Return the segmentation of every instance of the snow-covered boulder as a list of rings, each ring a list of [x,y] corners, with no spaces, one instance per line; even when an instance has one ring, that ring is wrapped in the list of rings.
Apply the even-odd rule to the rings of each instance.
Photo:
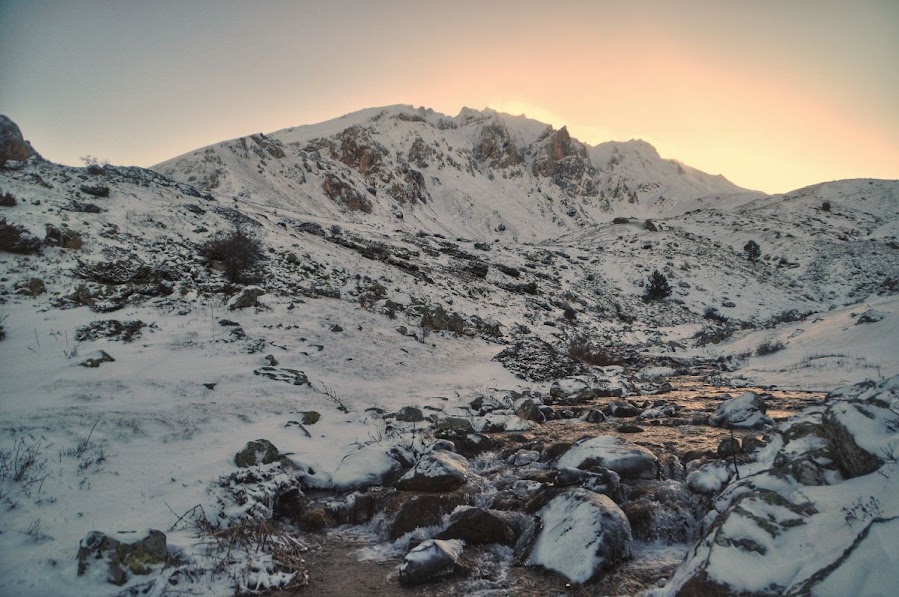
[[[737,397],[729,399],[722,403],[710,419],[710,425],[728,428],[740,428],[753,429],[772,424],[772,420],[765,415],[766,407],[763,399],[756,392],[747,392]]]
[[[881,467],[885,458],[892,458],[896,447],[890,443],[890,438],[894,438],[899,427],[899,415],[889,407],[889,403],[879,394],[875,393],[866,399],[862,397],[844,401],[836,401],[830,404],[824,414],[823,421],[824,427],[832,442],[832,452],[842,473],[849,478],[871,473]]]
[[[227,305],[229,310],[236,310],[256,306],[258,297],[267,294],[265,290],[257,286],[249,286],[242,290],[228,301]]]
[[[527,562],[560,573],[574,582],[584,583],[594,579],[620,561],[630,556],[631,528],[626,516],[614,502],[606,496],[582,489],[569,489],[555,497],[537,513],[543,523]]]
[[[703,465],[688,474],[686,479],[686,483],[689,489],[695,492],[705,494],[712,494],[720,492],[734,474],[733,466],[730,462],[718,460]]]
[[[404,562],[399,568],[399,578],[401,585],[412,586],[437,581],[453,574],[456,569],[456,564],[463,551],[464,542],[459,540],[435,540],[431,539],[423,542],[409,552],[404,558]]]
[[[424,455],[418,463],[397,482],[396,487],[401,490],[415,491],[442,492],[451,491],[466,483],[469,472],[468,460],[460,454],[439,450]]]
[[[573,468],[586,469],[597,465],[611,470],[623,477],[651,479],[655,479],[659,477],[660,466],[658,458],[649,450],[632,442],[610,435],[602,435],[591,438],[582,438],[573,444],[570,449],[557,461],[557,468]]]
[[[151,572],[153,566],[165,564],[168,556],[166,535],[159,530],[147,530],[141,538],[125,543],[123,534],[115,537],[93,530],[80,543],[78,554],[78,575],[83,576],[92,568],[93,564],[101,561],[106,564],[106,574],[100,573],[107,582],[120,586],[125,584],[132,575],[146,575]]]
[[[374,446],[368,446],[346,456],[334,472],[331,479],[331,485],[336,488],[343,489],[354,489],[376,485],[385,485],[396,479],[402,471],[401,464],[382,447]]]

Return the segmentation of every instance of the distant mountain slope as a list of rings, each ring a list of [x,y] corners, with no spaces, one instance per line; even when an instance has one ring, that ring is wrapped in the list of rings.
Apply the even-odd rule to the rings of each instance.
[[[155,166],[159,172],[212,193],[329,220],[366,223],[385,229],[424,230],[477,239],[542,240],[624,215],[654,217],[678,214],[694,207],[695,200],[708,195],[739,197],[737,204],[762,196],[737,187],[721,176],[712,176],[670,160],[662,160],[653,147],[644,141],[612,142],[590,147],[571,137],[565,127],[558,130],[529,118],[464,108],[456,118],[408,105],[364,110],[326,122],[230,140],[191,152]]]

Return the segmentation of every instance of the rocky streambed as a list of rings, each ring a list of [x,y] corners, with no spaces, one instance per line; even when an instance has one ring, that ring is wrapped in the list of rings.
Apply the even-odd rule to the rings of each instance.
[[[175,523],[209,548],[203,560],[165,555],[165,534],[126,543],[95,533],[82,542],[79,571],[105,559],[115,584],[128,583],[131,574],[147,574],[162,561],[165,591],[184,591],[205,574],[227,579],[238,594],[395,595],[683,595],[880,594],[899,583],[899,555],[891,538],[899,529],[899,377],[842,388],[827,394],[716,386],[695,375],[640,382],[580,377],[556,381],[547,393],[491,391],[475,397],[467,406],[427,413],[412,406],[382,414],[385,434],[343,458],[353,477],[319,472],[264,440],[252,441],[234,458],[239,470],[213,483],[217,506],[186,513]]]
[[[711,507],[712,496],[733,476],[736,466],[751,466],[753,452],[768,444],[773,423],[823,401],[823,394],[758,388],[731,389],[712,385],[697,377],[679,377],[657,387],[658,394],[621,398],[618,389],[555,385],[548,396],[515,396],[509,409],[502,400],[480,399],[471,404],[471,417],[437,417],[430,450],[411,465],[397,482],[356,492],[309,491],[296,522],[299,528],[318,532],[306,557],[310,572],[310,586],[316,594],[524,595],[635,594],[658,586],[670,577],[702,532],[702,519]],[[709,420],[738,398],[755,402],[729,419]]]

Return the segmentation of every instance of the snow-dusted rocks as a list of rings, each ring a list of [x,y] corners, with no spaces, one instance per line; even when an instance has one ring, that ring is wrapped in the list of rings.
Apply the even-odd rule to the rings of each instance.
[[[413,549],[405,556],[403,564],[399,567],[399,578],[401,583],[407,586],[412,586],[443,579],[455,572],[457,562],[463,551],[464,542],[459,540],[426,540]]]
[[[23,161],[33,157],[41,158],[28,141],[25,140],[17,124],[4,115],[0,115],[0,168],[4,165],[6,161]]]
[[[765,415],[766,407],[763,398],[754,392],[747,392],[737,397],[729,399],[722,403],[710,419],[710,423],[715,426],[729,428],[736,428],[755,429],[772,423],[771,419]]]
[[[582,489],[569,489],[560,494],[544,506],[538,514],[543,524],[527,562],[560,573],[574,582],[584,583],[594,579],[630,555],[631,531],[630,524],[621,509],[608,497]]]
[[[626,478],[657,479],[660,473],[660,464],[658,458],[649,450],[632,442],[610,435],[602,435],[591,438],[582,438],[573,444],[570,449],[561,456],[557,463],[558,468],[572,468],[587,469],[597,465],[608,469]]]
[[[472,507],[460,507],[455,510],[451,516],[447,528],[438,535],[436,539],[457,539],[462,540],[467,544],[488,544],[493,543],[514,546],[522,534],[531,530],[534,525],[533,517],[525,514]]]
[[[258,298],[266,293],[265,289],[255,286],[250,286],[243,289],[229,300],[227,304],[228,309],[232,311],[256,306]]]
[[[714,494],[720,492],[722,488],[726,485],[734,473],[733,465],[726,461],[719,460],[704,464],[689,473],[686,479],[687,486],[694,492],[706,494]]]
[[[446,451],[438,450],[424,455],[414,467],[401,477],[396,486],[399,490],[434,492],[442,492],[451,491],[465,484],[469,473],[467,459],[461,455]]]
[[[885,397],[895,401],[899,384],[894,387],[882,383],[880,387],[849,400],[832,402],[824,413],[823,424],[832,441],[833,454],[842,473],[847,477],[854,477],[867,474],[876,470],[883,464],[884,458],[895,459],[896,447],[889,442],[899,429],[899,416]]]
[[[259,439],[248,442],[243,449],[235,454],[234,461],[237,466],[244,468],[264,464],[268,464],[279,461],[282,457],[276,447],[269,441],[265,439]]]
[[[147,530],[141,538],[125,543],[125,535],[120,534],[116,538],[98,531],[92,531],[80,543],[78,554],[78,575],[83,576],[92,568],[102,568],[104,563],[106,568],[105,578],[107,582],[120,586],[126,584],[132,575],[149,575],[154,566],[166,563],[168,556],[166,535],[159,530]]]

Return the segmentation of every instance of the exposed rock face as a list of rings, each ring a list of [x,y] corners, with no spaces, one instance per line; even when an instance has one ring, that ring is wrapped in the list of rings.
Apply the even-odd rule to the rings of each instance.
[[[502,123],[494,122],[481,129],[473,151],[473,156],[476,161],[485,163],[492,168],[504,168],[522,163],[523,159],[518,149],[512,139],[507,129]]]
[[[4,165],[6,161],[23,161],[33,157],[40,159],[42,158],[33,148],[29,142],[24,139],[20,129],[11,119],[4,115],[0,115],[0,168]]]
[[[92,531],[80,543],[78,554],[78,576],[84,575],[95,561],[106,561],[108,569],[106,581],[119,586],[124,585],[132,575],[148,575],[152,570],[151,566],[166,563],[168,555],[165,534],[157,530],[150,530],[145,537],[131,543],[124,543],[99,531]]]
[[[563,492],[548,502],[538,514],[542,521],[542,527],[528,559],[528,564],[541,566],[562,574],[574,582],[584,583],[594,579],[620,561],[630,556],[631,528],[626,516],[610,498],[582,489],[571,489]]]
[[[415,138],[408,152],[407,157],[409,163],[414,165],[418,168],[425,169],[429,167],[433,158],[436,154],[436,150],[429,145],[419,136]]]
[[[329,198],[341,204],[351,211],[361,211],[367,214],[372,213],[373,207],[372,202],[365,197],[349,184],[345,182],[336,176],[330,175],[324,181],[322,185],[322,189]]]
[[[336,143],[330,147],[331,157],[355,169],[362,175],[376,174],[380,171],[383,159],[387,152],[386,148],[375,142],[368,131],[357,125],[346,129],[337,135],[335,139]]]
[[[572,140],[565,126],[558,130],[550,132],[543,142],[542,146],[538,151],[533,166],[533,175],[552,179],[556,185],[572,194],[595,195],[597,191],[593,179],[594,170],[584,146]]]

